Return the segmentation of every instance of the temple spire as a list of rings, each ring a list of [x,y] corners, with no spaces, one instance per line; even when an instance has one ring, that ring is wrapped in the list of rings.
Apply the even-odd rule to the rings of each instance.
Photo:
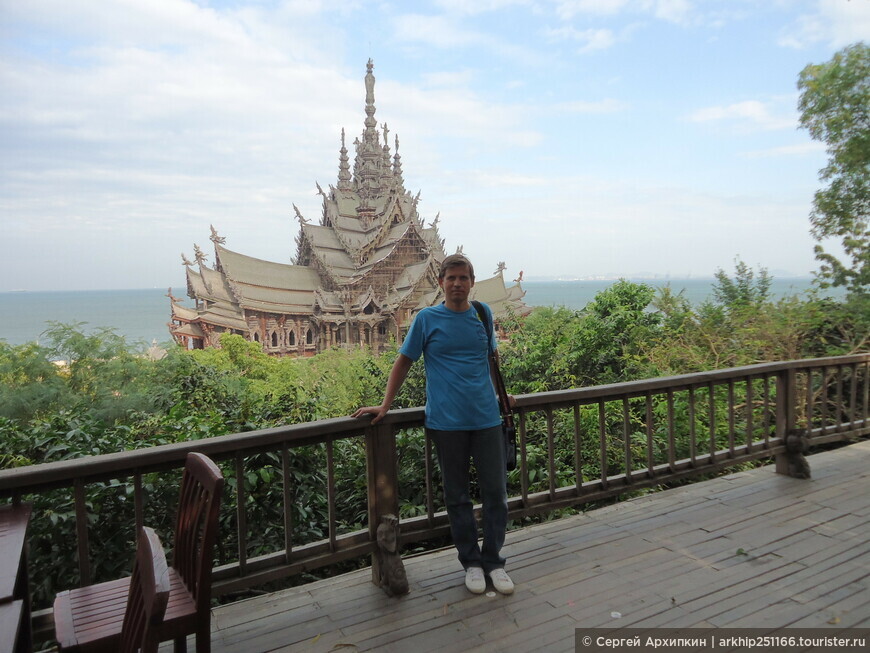
[[[374,103],[374,90],[375,78],[373,74],[373,62],[371,58],[367,61],[367,73],[365,77],[366,95],[366,104],[365,111],[367,116],[364,122],[366,128],[364,142],[375,144],[377,141],[377,131],[376,129],[377,123],[374,117],[376,109]]]
[[[393,159],[393,176],[396,189],[400,194],[404,192],[404,184],[401,161],[401,158],[399,154],[399,140],[397,135],[395,138],[395,153]]]
[[[345,131],[342,127],[341,137],[340,160],[338,179],[338,189],[347,191],[351,189],[351,174],[349,168],[348,152],[345,143]]]
[[[362,136],[362,140],[357,147],[357,156],[354,167],[353,175],[356,188],[361,197],[370,198],[378,196],[383,190],[382,186],[381,171],[383,163],[383,153],[379,144],[379,134],[375,118],[374,91],[375,78],[372,72],[374,63],[369,59],[367,65],[367,73],[365,77],[366,95],[366,108],[365,129]]]
[[[389,190],[395,187],[394,181],[391,168],[391,159],[388,138],[389,130],[387,125],[385,122],[382,127],[384,142],[382,149],[382,153],[381,172],[382,180],[381,184],[384,189]]]

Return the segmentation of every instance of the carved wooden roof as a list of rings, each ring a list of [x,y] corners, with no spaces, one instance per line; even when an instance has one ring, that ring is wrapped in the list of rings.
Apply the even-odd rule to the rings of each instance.
[[[379,130],[375,118],[373,63],[369,60],[365,77],[366,99],[364,130],[352,143],[353,163],[351,167],[345,133],[342,129],[337,184],[324,191],[318,182],[317,188],[323,199],[319,224],[311,223],[294,204],[300,226],[294,263],[286,264],[258,259],[227,249],[213,226],[210,240],[214,243],[214,265],[208,266],[206,255],[195,245],[195,264],[182,255],[186,270],[189,296],[198,300],[198,320],[190,318],[190,311],[173,303],[173,317],[182,322],[207,322],[247,330],[246,312],[301,316],[358,313],[371,304],[384,318],[400,309],[417,309],[441,300],[436,271],[445,254],[444,243],[438,231],[439,216],[426,226],[418,213],[419,193],[414,196],[405,189],[398,137],[394,137],[394,150],[389,146],[389,129],[385,123]],[[509,306],[523,310],[521,286],[506,289],[500,271],[493,279],[478,281],[472,295],[491,304],[497,316]]]

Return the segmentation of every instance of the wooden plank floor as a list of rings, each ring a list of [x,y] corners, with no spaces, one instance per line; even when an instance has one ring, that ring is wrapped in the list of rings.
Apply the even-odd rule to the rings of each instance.
[[[405,559],[412,593],[392,600],[371,583],[368,569],[297,588],[216,608],[213,614],[213,648],[214,652],[307,651],[573,651],[576,627],[841,627],[870,625],[870,440],[836,450],[811,456],[812,480],[799,480],[775,474],[771,466],[653,494],[573,517],[507,533],[508,571],[517,585],[514,596],[472,595],[463,588],[464,576],[451,549]]]

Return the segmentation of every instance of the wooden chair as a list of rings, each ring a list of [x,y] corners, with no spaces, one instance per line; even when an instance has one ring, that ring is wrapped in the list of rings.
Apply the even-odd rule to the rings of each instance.
[[[143,527],[139,532],[137,551],[129,586],[128,598],[120,636],[120,653],[156,653],[159,645],[157,630],[163,620],[170,592],[169,572],[163,548],[156,533],[150,527]]]
[[[224,481],[221,472],[211,460],[202,454],[189,453],[184,468],[175,527],[172,565],[169,569],[170,594],[164,620],[158,630],[159,641],[175,639],[175,652],[186,652],[186,635],[196,634],[196,653],[210,653],[210,623],[211,575],[213,548],[217,534],[218,514]],[[126,578],[61,592],[55,597],[54,616],[59,650],[67,652],[115,653],[118,649],[125,605],[130,579]]]

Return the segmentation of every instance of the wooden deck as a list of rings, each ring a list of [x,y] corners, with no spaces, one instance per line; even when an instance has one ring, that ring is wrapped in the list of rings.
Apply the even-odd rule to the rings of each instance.
[[[213,612],[213,652],[310,651],[574,651],[574,632],[577,627],[842,627],[870,625],[870,441],[864,441],[810,457],[813,479],[806,481],[777,475],[770,466],[641,497],[578,516],[507,533],[505,552],[517,592],[510,598],[491,593],[475,596],[465,591],[462,572],[451,549],[405,559],[412,593],[400,599],[389,599],[370,580],[370,569],[218,608]]]

